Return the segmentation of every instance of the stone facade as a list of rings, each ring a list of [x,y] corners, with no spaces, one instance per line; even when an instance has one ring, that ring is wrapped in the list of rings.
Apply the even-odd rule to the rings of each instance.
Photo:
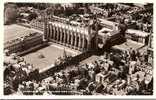
[[[50,41],[58,43],[69,47],[75,49],[80,50],[84,51],[82,50],[87,50],[89,49],[91,45],[90,43],[91,39],[90,34],[92,33],[89,33],[89,30],[90,29],[81,27],[69,25],[64,23],[54,22],[49,22],[47,25],[47,29],[45,35],[46,35],[45,38]]]
[[[120,39],[120,35],[122,35],[124,31],[120,32],[123,28],[124,27],[119,27],[124,25],[117,23],[103,19],[97,18],[97,20],[98,24],[104,28],[107,28],[107,30],[111,30],[111,36],[106,37],[106,36],[103,32],[103,35],[100,35],[99,32],[101,30],[95,29],[94,30],[92,25],[84,26],[71,24],[68,18],[63,18],[55,16],[44,16],[44,18],[40,23],[36,18],[36,21],[31,22],[31,27],[34,28],[44,31],[44,39],[49,42],[54,42],[80,51],[84,51],[96,49],[98,48],[98,41],[102,39],[104,43],[105,43],[107,39],[111,39],[109,40],[114,42],[113,43],[117,40]],[[139,43],[146,45],[148,44],[148,39],[149,33],[146,33],[144,32],[131,29],[127,29],[125,32],[125,38],[130,39]],[[96,24],[95,27],[97,26]],[[95,24],[94,22],[93,24]],[[137,40],[134,40],[135,39]]]
[[[23,37],[20,37],[16,39],[9,41],[5,42],[4,44],[4,48],[5,50],[9,50],[9,53],[15,53],[22,52],[29,49],[34,47],[38,45],[43,43],[43,34],[37,33],[31,33]]]

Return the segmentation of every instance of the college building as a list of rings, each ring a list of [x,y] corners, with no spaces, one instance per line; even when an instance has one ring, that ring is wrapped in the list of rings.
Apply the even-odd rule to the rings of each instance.
[[[21,54],[21,53],[26,51],[32,48],[36,48],[34,47],[38,46],[43,43],[43,34],[41,34],[37,32],[31,32],[33,33],[28,33],[28,34],[22,37],[19,37],[13,40],[8,41],[4,43],[4,49],[9,51],[9,53],[16,53],[19,54],[17,53]]]

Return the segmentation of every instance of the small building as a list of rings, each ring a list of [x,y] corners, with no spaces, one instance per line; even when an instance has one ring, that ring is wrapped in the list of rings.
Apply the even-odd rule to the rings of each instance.
[[[126,35],[127,39],[130,39],[136,42],[141,43],[145,45],[148,45],[148,42],[150,33],[144,32],[139,30],[129,29],[126,31]]]

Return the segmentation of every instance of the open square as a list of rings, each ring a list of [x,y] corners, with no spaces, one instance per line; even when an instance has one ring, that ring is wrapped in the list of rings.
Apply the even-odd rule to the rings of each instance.
[[[58,57],[63,57],[64,49],[63,47],[59,47],[58,49],[57,45],[54,44],[53,46],[53,44],[49,46],[41,49],[35,52],[33,52],[24,56],[25,61],[28,63],[33,64],[35,68],[39,68],[39,70],[40,70],[53,64],[54,64],[54,63]],[[72,52],[71,52],[67,49],[65,49],[67,55],[70,55],[72,56],[76,53]],[[45,58],[41,58],[38,56],[40,56],[41,53],[44,57]]]

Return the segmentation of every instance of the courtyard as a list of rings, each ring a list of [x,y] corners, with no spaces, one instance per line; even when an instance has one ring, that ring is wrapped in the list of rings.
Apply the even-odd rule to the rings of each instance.
[[[77,52],[73,52],[73,51],[66,47],[61,46],[61,47],[55,44],[51,44],[50,46],[46,47],[34,52],[28,54],[24,56],[23,57],[27,63],[33,64],[34,68],[39,68],[39,70],[45,69],[45,68],[50,66],[54,64],[54,63],[58,57],[63,57],[64,51],[65,50],[67,55],[70,56],[78,55],[77,54]],[[42,58],[38,57],[41,55],[45,56]]]

